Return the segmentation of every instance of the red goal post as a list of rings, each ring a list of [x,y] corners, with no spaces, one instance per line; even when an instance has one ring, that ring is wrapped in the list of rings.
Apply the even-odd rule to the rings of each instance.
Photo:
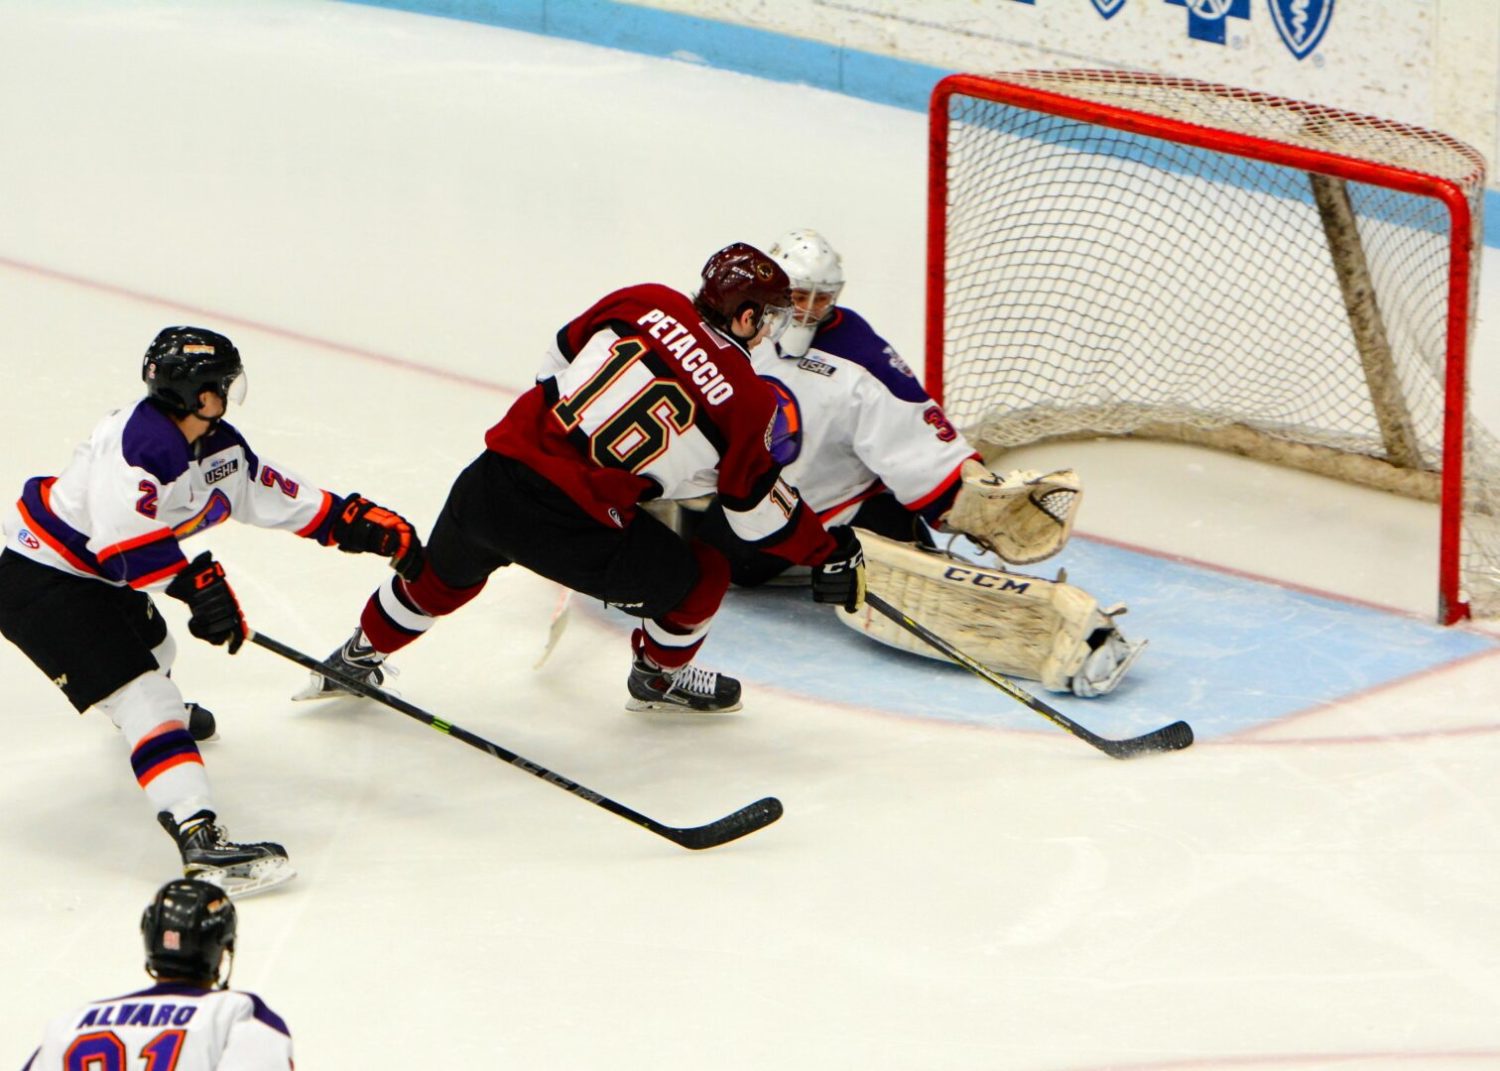
[[[926,386],[987,459],[1028,443],[1114,435],[1206,445],[1438,503],[1438,615],[1443,622],[1500,614],[1500,445],[1468,412],[1467,361],[1475,311],[1485,166],[1477,151],[1445,135],[1390,121],[1199,81],[1123,71],[1067,70],[945,77],[933,91],[930,115]]]

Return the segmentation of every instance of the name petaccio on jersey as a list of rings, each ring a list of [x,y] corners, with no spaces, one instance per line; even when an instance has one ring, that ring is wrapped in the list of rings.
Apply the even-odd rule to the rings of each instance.
[[[652,308],[638,318],[637,326],[645,327],[648,333],[659,341],[700,389],[706,403],[711,406],[718,406],[733,396],[734,389],[707,353],[692,330],[659,308]]]

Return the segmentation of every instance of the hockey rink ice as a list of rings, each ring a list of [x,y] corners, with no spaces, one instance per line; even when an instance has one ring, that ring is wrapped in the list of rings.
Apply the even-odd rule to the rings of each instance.
[[[576,599],[552,657],[536,669],[560,589],[516,568],[396,660],[407,700],[664,823],[695,826],[774,794],[786,817],[743,841],[693,854],[393,711],[361,701],[292,704],[304,671],[255,646],[231,657],[188,636],[183,607],[160,598],[180,649],[174,677],[220,721],[204,758],[231,835],[284,842],[300,875],[286,887],[242,902],[234,985],[259,993],[291,1026],[299,1068],[946,1069],[1020,1071],[1500,1068],[1500,628],[1436,626],[1436,508],[1189,448],[1091,443],[1032,449],[1016,464],[1077,467],[1087,488],[1074,542],[1056,562],[1102,602],[1127,601],[1124,632],[1151,645],[1117,694],[1094,701],[1046,697],[1103,736],[1130,736],[1185,716],[1200,737],[1187,751],[1116,763],[961,670],[884,649],[839,626],[802,591],[733,592],[701,659],[744,679],[744,713],[702,720],[625,713],[629,619]],[[139,397],[139,356],[160,326],[188,322],[224,331],[245,355],[250,395],[230,416],[259,454],[335,491],[357,490],[429,527],[452,479],[531,376],[552,332],[611,288],[651,279],[690,289],[706,255],[736,239],[765,244],[791,226],[821,229],[845,256],[845,299],[915,364],[921,362],[926,116],[793,85],[487,27],[337,3],[0,0],[0,436],[0,494],[59,468],[101,414]],[[85,1000],[143,987],[138,916],[178,859],[132,779],[123,742],[101,713],[80,717],[10,645],[0,645],[1,1066],[24,1063],[49,1017]],[[384,565],[233,523],[189,543],[222,559],[251,626],[320,658],[346,637]],[[1500,270],[1486,271],[1474,361],[1477,411],[1500,430]]]

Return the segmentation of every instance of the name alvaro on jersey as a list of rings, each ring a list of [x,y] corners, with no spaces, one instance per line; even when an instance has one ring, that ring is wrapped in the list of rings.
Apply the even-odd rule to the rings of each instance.
[[[199,1009],[195,1005],[189,1004],[178,1005],[170,1003],[159,1004],[127,1002],[119,1005],[108,1005],[88,1009],[76,1025],[75,1029],[93,1026],[186,1026]]]
[[[704,350],[695,335],[685,326],[659,308],[653,308],[640,317],[636,324],[646,327],[649,334],[661,341],[695,383],[702,388],[705,399],[710,406],[718,406],[733,396],[734,390]]]

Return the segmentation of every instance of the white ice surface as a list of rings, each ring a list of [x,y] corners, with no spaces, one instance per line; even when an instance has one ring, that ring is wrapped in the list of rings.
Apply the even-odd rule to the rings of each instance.
[[[302,874],[282,891],[243,902],[237,980],[287,1018],[302,1068],[931,1068],[1500,1068],[1499,656],[1479,653],[1169,756],[1118,764],[1038,720],[1026,731],[892,714],[875,688],[833,702],[748,676],[745,715],[691,725],[624,714],[625,622],[578,611],[548,665],[534,672],[557,589],[515,569],[399,659],[407,699],[669,824],[698,824],[771,793],[788,808],[781,823],[724,849],[692,854],[391,711],[352,702],[292,705],[301,671],[256,648],[232,658],[191,639],[172,603],[183,689],[218,712],[223,738],[204,749],[225,822],[237,836],[284,840]],[[845,296],[913,359],[921,352],[925,118],[805,88],[451,21],[320,2],[0,2],[0,494],[59,467],[99,414],[135,398],[138,353],[164,323],[198,322],[227,331],[247,356],[251,395],[236,419],[258,451],[339,490],[356,489],[430,524],[452,478],[530,375],[556,326],[611,287],[650,278],[687,288],[712,249],[810,224],[835,237],[852,275]],[[79,717],[9,644],[0,645],[0,935],[0,1061],[23,1062],[52,1013],[142,984],[136,919],[175,862],[105,718]],[[1422,616],[1433,613],[1436,517],[1429,508],[1190,450],[1090,445],[1059,448],[1089,481],[1080,531]],[[382,565],[233,524],[209,535],[254,626],[320,657],[346,634]],[[1480,324],[1475,396],[1492,429],[1500,426],[1494,331]],[[1183,655],[1158,637],[1139,670],[1171,721],[1174,684],[1149,668]],[[790,642],[781,657],[804,672],[824,655]],[[710,643],[704,660],[735,670],[735,650]],[[1109,699],[1069,710],[1107,726]],[[863,648],[873,680],[895,657]],[[1267,684],[1297,688],[1267,659]]]

